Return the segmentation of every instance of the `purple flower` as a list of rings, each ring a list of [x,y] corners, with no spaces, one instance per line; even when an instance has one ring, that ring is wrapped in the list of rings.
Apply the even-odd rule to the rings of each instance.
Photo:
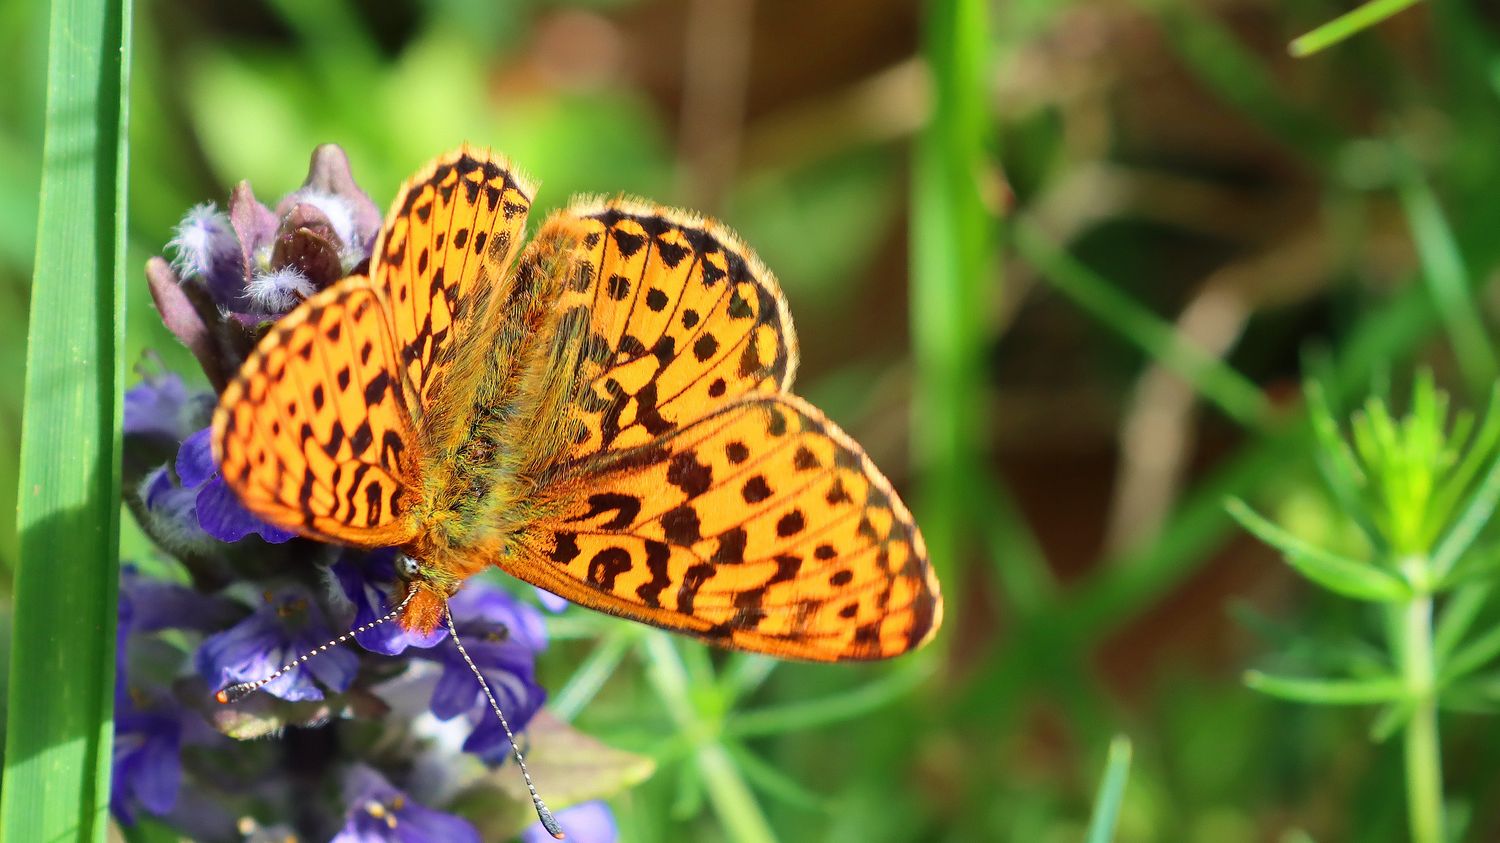
[[[127,391],[124,400],[123,432],[128,436],[136,435],[157,437],[179,443],[199,426],[212,408],[212,395],[197,391],[189,391],[179,376],[174,373],[167,372],[158,374],[147,374],[141,382]]]
[[[214,461],[210,444],[211,428],[205,428],[189,436],[179,449],[175,466],[177,475],[183,489],[196,489],[195,514],[201,528],[216,539],[223,542],[236,542],[253,532],[269,543],[284,543],[296,535],[264,522],[248,511],[224,481]]]
[[[203,640],[195,657],[196,670],[215,688],[262,679],[293,659],[331,639],[334,635],[316,601],[301,587],[288,587],[276,592],[267,592],[264,604],[237,625]],[[265,685],[262,690],[282,699],[294,701],[323,699],[323,693],[314,682],[314,678],[336,693],[348,689],[358,670],[358,656],[347,648],[333,647]]]
[[[554,594],[539,587],[532,587],[543,608],[547,611],[554,614],[560,613],[572,604],[567,599]]]
[[[395,788],[378,773],[366,766],[356,766],[351,770],[346,787],[348,805],[344,826],[330,843],[428,843],[435,840],[450,843],[479,843],[480,838],[476,829],[464,819],[423,806]]]
[[[546,647],[545,625],[539,612],[491,584],[471,581],[449,601],[460,639],[492,689],[513,730],[520,733],[545,701],[546,692],[535,680],[535,655]],[[488,763],[501,763],[511,750],[500,724],[493,715],[481,687],[456,647],[438,647],[420,654],[441,664],[443,669],[432,694],[431,711],[442,721],[466,714],[477,724],[462,748],[481,757]]]
[[[230,197],[227,216],[208,203],[191,209],[178,226],[168,248],[173,261],[151,258],[146,271],[152,297],[166,327],[193,352],[211,383],[221,390],[239,366],[265,321],[279,318],[310,295],[354,271],[369,259],[382,217],[379,210],[354,181],[346,154],[331,143],[315,149],[304,186],[278,202],[275,212],[257,200],[249,184],[241,181]]]
[[[218,211],[213,203],[203,203],[191,209],[175,229],[175,235],[166,247],[173,255],[170,265],[181,279],[198,279],[205,285],[216,304],[222,308],[233,308],[242,286],[242,265],[240,244],[228,216]]]
[[[242,606],[227,598],[201,593],[187,586],[145,576],[133,565],[122,565],[119,599],[120,633],[117,638],[123,642],[127,634],[149,633],[167,629],[181,629],[207,633],[227,627],[245,614]]]
[[[137,493],[143,504],[143,513],[147,523],[143,525],[156,541],[167,549],[175,551],[202,551],[211,547],[215,541],[199,524],[197,512],[197,489],[185,489],[174,480],[166,466],[162,466],[148,473],[141,483]]]
[[[393,550],[386,550],[363,554],[352,551],[345,552],[331,569],[344,595],[355,607],[355,615],[350,627],[356,628],[372,622],[391,610],[391,601],[398,592]],[[430,648],[444,640],[448,633],[445,625],[439,625],[429,636],[408,631],[392,621],[357,634],[354,639],[367,650],[386,655],[399,655],[409,647]]]
[[[618,829],[613,815],[607,803],[600,799],[573,806],[558,812],[556,818],[572,843],[615,843],[618,839]],[[543,843],[554,839],[538,821],[521,834],[522,843]]]
[[[155,815],[164,815],[175,807],[182,776],[180,757],[182,726],[180,719],[169,714],[134,712],[128,705],[116,712],[112,767],[111,812],[123,823],[130,825],[135,823],[134,807],[138,806]]]

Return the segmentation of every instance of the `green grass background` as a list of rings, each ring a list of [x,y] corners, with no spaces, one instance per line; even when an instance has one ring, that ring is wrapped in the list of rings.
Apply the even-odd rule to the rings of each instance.
[[[637,649],[630,630],[558,645],[542,663],[548,688],[566,689],[579,726],[615,744],[650,750],[662,766],[653,780],[614,801],[629,840],[1085,840],[1095,794],[1118,793],[1118,841],[1401,841],[1405,826],[1398,747],[1369,741],[1369,712],[1291,707],[1245,689],[1245,668],[1317,666],[1316,646],[1371,640],[1370,617],[1309,587],[1231,524],[1222,501],[1239,495],[1306,535],[1326,534],[1334,523],[1313,479],[1313,436],[1301,421],[1300,377],[1320,371],[1345,407],[1424,364],[1467,405],[1487,396],[1495,365],[1489,339],[1500,234],[1500,14],[1482,2],[1425,3],[1309,58],[1291,59],[1287,44],[1348,7],[1332,0],[1019,0],[922,4],[892,0],[672,0],[190,3],[149,0],[136,5],[131,103],[125,366],[153,353],[182,373],[194,365],[154,318],[141,269],[185,209],[248,178],[266,200],[297,186],[315,143],[341,142],[378,205],[424,160],[465,140],[502,149],[542,183],[537,216],[576,193],[634,193],[716,214],[739,231],[783,281],[805,355],[798,388],[859,438],[900,487],[926,529],[948,594],[948,626],[930,651],[886,667],[777,666],[653,640]],[[14,508],[43,126],[47,31],[45,3],[0,4],[0,221],[0,513]],[[1447,785],[1466,840],[1500,836],[1500,729],[1480,713],[1445,719]],[[0,519],[0,597],[20,552],[11,519]],[[688,708],[666,712],[652,702],[677,680]],[[123,556],[152,554],[125,519]]]

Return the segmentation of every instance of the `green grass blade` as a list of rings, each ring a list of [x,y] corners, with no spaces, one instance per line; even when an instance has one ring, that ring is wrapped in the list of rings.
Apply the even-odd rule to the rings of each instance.
[[[1132,745],[1128,737],[1121,735],[1112,739],[1108,752],[1105,773],[1100,785],[1085,839],[1086,843],[1108,843],[1113,839],[1124,794],[1132,758]]]
[[[934,0],[926,4],[924,51],[932,73],[933,111],[916,144],[913,177],[913,213],[910,231],[913,352],[917,369],[913,442],[918,464],[925,466],[928,482],[916,504],[931,559],[944,575],[956,561],[963,517],[974,483],[975,455],[981,452],[984,328],[988,297],[999,294],[992,258],[996,225],[979,192],[986,170],[988,34],[986,4],[980,0]]]
[[[760,735],[809,730],[852,719],[883,707],[904,696],[931,678],[936,670],[931,661],[914,660],[869,683],[831,696],[734,714],[726,723],[725,733],[738,738]]]
[[[46,127],[35,275],[32,290],[22,443],[19,518],[21,557],[15,580],[15,606],[3,797],[0,801],[0,838],[16,841],[104,840],[106,836],[111,752],[123,372],[122,365],[127,103],[130,18],[129,0],[56,0],[51,14]]]
[[[1017,222],[1014,228],[1014,244],[1019,254],[1032,265],[1049,284],[1092,316],[1102,325],[1116,331],[1147,355],[1184,378],[1198,393],[1232,419],[1251,429],[1263,428],[1271,418],[1270,405],[1257,386],[1227,364],[1184,339],[1174,326],[1166,322],[1087,267],[1047,241],[1046,237],[1031,224]]]
[[[1420,0],[1372,0],[1330,21],[1295,39],[1288,47],[1289,54],[1296,57],[1305,57],[1334,45],[1416,4]]]

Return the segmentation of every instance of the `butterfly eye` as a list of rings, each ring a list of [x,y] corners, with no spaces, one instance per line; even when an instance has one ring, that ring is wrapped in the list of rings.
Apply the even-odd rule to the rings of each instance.
[[[396,570],[399,577],[404,580],[409,581],[418,578],[421,570],[419,561],[406,554],[402,553],[397,555],[395,562]]]

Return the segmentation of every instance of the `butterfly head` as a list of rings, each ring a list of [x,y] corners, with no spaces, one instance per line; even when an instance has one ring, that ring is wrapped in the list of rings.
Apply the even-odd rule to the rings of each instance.
[[[397,554],[395,562],[396,571],[404,586],[405,593],[410,597],[404,602],[405,607],[398,619],[399,625],[409,631],[425,634],[431,633],[443,620],[446,610],[447,600],[457,589],[460,583],[456,578],[440,576],[438,569],[405,552]]]

